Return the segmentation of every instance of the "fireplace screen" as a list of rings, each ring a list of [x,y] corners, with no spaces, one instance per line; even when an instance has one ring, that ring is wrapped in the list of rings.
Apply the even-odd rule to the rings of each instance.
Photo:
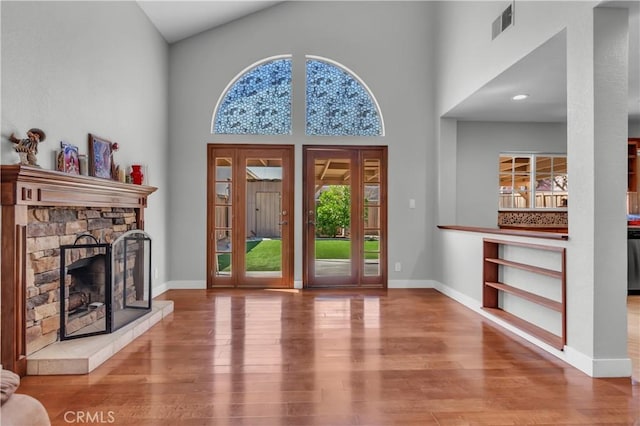
[[[88,234],[79,236],[73,245],[60,246],[60,266],[60,310],[61,314],[60,335],[61,340],[113,332],[150,311],[151,307],[151,240],[144,231],[134,230],[123,234],[111,244],[99,243],[93,236]],[[89,244],[79,244],[80,239],[90,240]]]
[[[151,239],[144,231],[134,230],[124,234],[114,241],[112,248],[112,317],[113,321],[112,332],[147,313],[151,308]]]
[[[106,284],[111,281],[110,272],[111,244],[100,244],[92,235],[80,235],[73,245],[64,245],[60,247],[61,264],[60,289],[60,308],[61,315],[60,340],[109,332],[110,315],[109,303],[111,299],[110,291],[111,286]],[[93,240],[93,243],[79,244],[80,239]]]

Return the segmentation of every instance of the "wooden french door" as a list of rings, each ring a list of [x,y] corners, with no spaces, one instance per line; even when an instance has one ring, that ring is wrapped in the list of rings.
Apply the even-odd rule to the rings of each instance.
[[[387,287],[387,191],[386,187],[387,147],[325,147],[305,146],[303,150],[304,176],[303,236],[304,242],[303,259],[303,278],[305,287]]]
[[[294,147],[287,145],[235,145],[209,144],[208,149],[208,168],[207,251],[207,287],[254,287],[293,288],[293,173]]]

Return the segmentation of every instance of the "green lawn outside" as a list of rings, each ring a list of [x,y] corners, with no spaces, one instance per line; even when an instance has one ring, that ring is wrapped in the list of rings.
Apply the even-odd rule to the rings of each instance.
[[[316,252],[315,259],[348,259],[350,256],[350,248],[351,242],[350,240],[336,239],[318,239],[315,244]],[[368,253],[377,251],[379,246],[379,242],[374,240],[370,241],[365,241],[365,259],[378,259],[378,253]]]
[[[281,240],[263,240],[250,251],[246,254],[247,271],[279,271],[281,268]]]
[[[276,271],[280,270],[281,260],[281,240],[256,240],[247,242],[247,247],[246,262],[248,271]],[[349,259],[351,240],[336,239],[320,239],[316,241],[316,259]],[[365,259],[378,259],[379,255],[377,252],[379,245],[379,241],[365,241]],[[222,271],[228,271],[230,260],[229,254],[218,255],[219,269]]]
[[[281,240],[247,240],[246,254],[247,271],[280,271],[281,245]],[[218,255],[219,271],[229,271],[230,261],[230,254],[225,253]]]

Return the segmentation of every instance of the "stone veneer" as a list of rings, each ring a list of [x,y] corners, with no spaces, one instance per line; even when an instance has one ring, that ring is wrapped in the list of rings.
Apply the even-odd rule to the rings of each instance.
[[[567,211],[498,211],[498,227],[509,227],[544,228],[568,228],[568,215]]]
[[[136,228],[136,214],[134,208],[38,207],[29,207],[28,212],[27,241],[26,290],[26,334],[27,356],[57,341],[59,337],[60,317],[59,289],[60,285],[60,246],[74,243],[78,235],[89,233],[98,239],[99,243],[110,243],[123,233]]]

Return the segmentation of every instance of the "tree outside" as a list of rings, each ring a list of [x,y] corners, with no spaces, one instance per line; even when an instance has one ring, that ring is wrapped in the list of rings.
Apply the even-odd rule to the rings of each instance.
[[[338,235],[343,229],[347,229],[350,224],[350,187],[345,185],[333,185],[322,191],[318,199],[316,207],[316,231],[319,236],[334,237]]]

